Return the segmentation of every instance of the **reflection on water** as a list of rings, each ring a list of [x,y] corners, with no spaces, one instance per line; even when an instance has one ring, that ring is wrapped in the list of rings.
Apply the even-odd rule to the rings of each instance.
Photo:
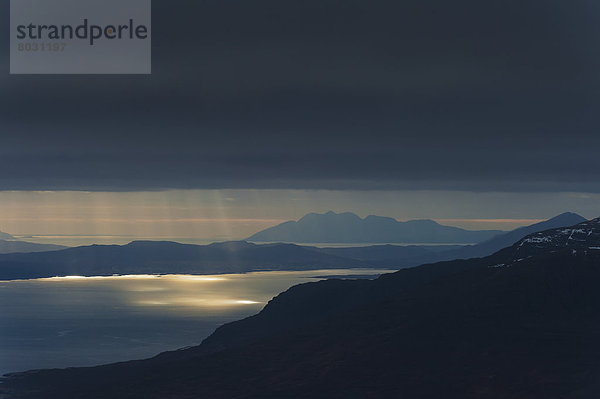
[[[143,275],[96,277],[69,276],[43,279],[0,282],[0,373],[37,368],[81,366],[148,357],[163,351],[198,344],[219,325],[257,313],[274,296],[295,284],[333,276],[354,275],[370,275],[387,272],[388,270],[352,269],[348,270],[326,270],[299,272],[262,272],[239,274],[200,276],[194,275]]]

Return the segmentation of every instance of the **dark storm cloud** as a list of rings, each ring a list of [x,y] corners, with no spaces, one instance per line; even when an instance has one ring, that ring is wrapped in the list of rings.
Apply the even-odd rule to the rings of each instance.
[[[331,188],[450,188],[484,190],[600,190],[600,159],[597,155],[600,95],[600,9],[593,1],[349,1],[153,1],[153,76],[8,76],[8,58],[3,62],[0,80],[0,189],[138,189],[242,187]],[[1,54],[9,53],[5,39]]]

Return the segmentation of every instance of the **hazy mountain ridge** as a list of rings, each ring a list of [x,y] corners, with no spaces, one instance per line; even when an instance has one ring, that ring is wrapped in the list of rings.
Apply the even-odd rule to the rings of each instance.
[[[17,253],[22,253],[41,252],[62,250],[67,248],[66,246],[51,244],[41,244],[28,242],[24,241],[10,240],[6,240],[0,239],[0,254]]]
[[[0,240],[11,240],[16,239],[13,236],[7,233],[0,231]]]
[[[0,256],[0,280],[21,279],[73,275],[94,276],[103,276],[117,274],[200,274],[239,273],[264,270],[304,270],[330,268],[367,267],[365,262],[314,251],[308,248],[290,244],[274,244],[258,245],[245,242],[233,242],[202,245],[183,244],[172,242],[135,241],[126,245],[97,245],[78,247],[53,252],[6,254]]]
[[[524,237],[530,234],[556,228],[571,226],[587,221],[585,218],[577,214],[569,212],[565,212],[545,221],[527,226],[521,227],[503,234],[498,235],[488,240],[475,245],[450,250],[440,254],[437,260],[464,259],[478,257],[487,256],[506,247],[510,246]]]
[[[442,247],[381,245],[347,248],[320,248],[290,244],[254,244],[243,241],[198,245],[153,241],[135,241],[125,245],[92,245],[50,252],[5,254],[0,256],[0,280],[21,279],[73,275],[152,274],[174,274],[178,273],[193,274],[236,273],[264,270],[298,270],[363,267],[398,269],[438,261],[473,257],[477,254],[488,255],[500,249],[497,243],[506,241],[504,235],[479,245],[447,250]],[[564,225],[567,220],[586,220],[575,214],[563,214],[542,223],[516,230],[505,235],[509,240],[522,238],[527,231]]]
[[[586,221],[582,216],[568,212],[556,216],[545,221],[528,226],[521,227],[506,233],[498,235],[488,240],[478,244],[466,246],[450,246],[447,250],[445,247],[377,245],[367,247],[345,248],[318,248],[315,250],[335,255],[376,263],[381,266],[403,268],[427,263],[457,259],[466,259],[487,256],[513,244],[529,234],[554,228],[560,228],[574,225]]]
[[[15,253],[42,252],[59,250],[68,248],[66,246],[50,244],[41,244],[22,241],[18,239],[10,234],[6,233],[0,231],[0,254]]]
[[[162,354],[152,359],[98,367],[19,373],[4,381],[0,390],[16,399],[57,397],[86,398],[189,398],[199,396],[217,398],[383,397],[460,398],[596,398],[600,392],[600,332],[597,321],[600,317],[600,250],[588,250],[600,245],[600,237],[595,233],[600,226],[600,218],[569,229],[585,236],[586,250],[574,250],[562,239],[566,234],[557,229],[527,236],[512,246],[485,258],[444,262],[407,269],[371,281],[331,280],[295,286],[275,298],[257,315],[221,327],[198,347]],[[495,267],[499,262],[507,264],[514,261],[514,250],[532,244],[536,251],[508,267]]]
[[[478,243],[503,232],[498,230],[488,230],[474,231],[448,226],[441,225],[431,220],[415,220],[400,222],[393,218],[370,215],[363,219],[352,213],[335,213],[331,211],[324,214],[309,213],[297,221],[289,221],[256,233],[247,239],[248,241],[263,242],[327,243],[471,243]]]

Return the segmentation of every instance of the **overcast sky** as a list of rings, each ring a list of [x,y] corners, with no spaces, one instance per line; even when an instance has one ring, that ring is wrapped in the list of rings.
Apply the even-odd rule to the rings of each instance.
[[[197,222],[180,230],[158,224],[154,228],[185,234],[239,237],[282,219],[297,218],[307,211],[348,210],[363,215],[374,213],[400,218],[431,217],[461,225],[460,218],[537,220],[571,209],[591,218],[600,213],[596,206],[600,185],[600,3],[594,0],[367,0],[205,0],[153,1],[153,74],[149,76],[12,76],[8,74],[8,37],[0,43],[0,190],[26,191],[2,197],[0,228],[22,232],[69,230],[78,233],[102,230],[100,218],[83,229],[67,222],[65,214],[42,207],[53,202],[32,192],[36,190],[83,190],[99,192],[91,200],[63,192],[62,204],[77,209],[93,204],[135,215],[122,204],[137,196],[110,198],[110,191],[145,192],[146,201],[163,201],[163,213],[176,214],[175,196],[162,190],[173,189],[201,208],[182,212]],[[105,231],[138,231],[115,215]],[[216,209],[210,196],[226,198],[229,189],[246,189],[237,201],[222,200]],[[54,220],[53,225],[24,220],[28,212]],[[509,222],[483,222],[465,227],[507,228]],[[79,212],[78,223],[92,219],[93,211]],[[244,219],[223,229],[223,219]],[[8,32],[8,18],[1,18],[0,31]],[[275,197],[270,190],[257,195],[255,189],[281,189]],[[8,2],[2,2],[0,13],[8,15]],[[299,192],[310,200],[294,203]],[[20,203],[7,201],[11,195],[20,197]],[[202,220],[209,216],[217,221],[212,224]]]
[[[177,1],[153,0],[153,75],[148,76],[8,76],[8,40],[2,40],[0,82],[0,189],[63,189],[124,190],[179,188],[235,188],[440,189],[512,191],[600,191],[599,127],[600,83],[600,7],[596,1],[514,0],[409,0],[405,1],[299,0],[233,0]],[[1,19],[0,29],[7,33],[7,18]],[[8,15],[8,2],[2,2],[2,15]]]

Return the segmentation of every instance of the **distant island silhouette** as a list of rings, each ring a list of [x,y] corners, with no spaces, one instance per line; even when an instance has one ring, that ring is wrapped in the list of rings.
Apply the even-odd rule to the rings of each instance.
[[[478,243],[503,232],[499,230],[490,230],[474,231],[443,225],[431,220],[415,220],[400,222],[393,218],[372,215],[362,218],[351,212],[339,213],[330,211],[323,214],[309,213],[297,221],[288,221],[261,231],[249,237],[247,241],[260,242],[328,243],[452,243],[457,244]]]

